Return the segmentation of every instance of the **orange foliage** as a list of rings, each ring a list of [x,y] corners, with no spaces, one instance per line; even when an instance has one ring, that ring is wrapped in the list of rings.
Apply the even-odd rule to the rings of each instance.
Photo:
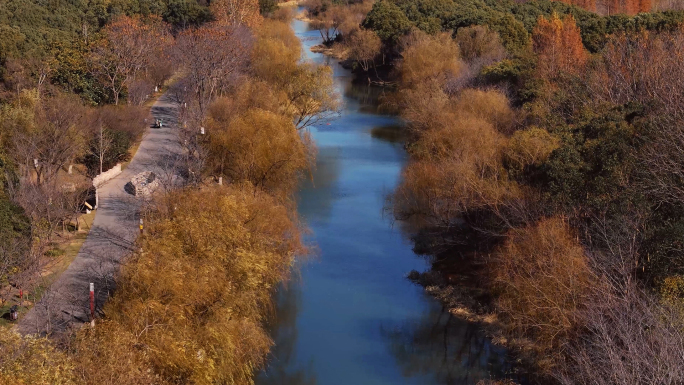
[[[533,32],[533,39],[534,49],[538,56],[538,69],[542,77],[549,79],[557,76],[561,73],[578,74],[582,69],[588,60],[589,56],[583,45],[580,33],[580,29],[578,28],[572,15],[567,15],[561,20],[559,16],[554,13],[549,21],[542,16],[538,19],[538,23]]]
[[[653,5],[651,0],[607,0],[605,5],[605,9],[606,13],[610,15],[617,14],[621,14],[634,15],[638,13],[645,12],[650,12]]]
[[[583,249],[571,232],[569,225],[562,218],[549,218],[531,226],[510,231],[504,245],[498,249],[494,256],[493,277],[496,290],[499,295],[496,302],[497,307],[507,318],[509,326],[514,333],[522,337],[534,339],[536,348],[551,352],[563,344],[568,333],[581,322],[578,310],[587,304],[588,298],[596,282],[595,278]]]

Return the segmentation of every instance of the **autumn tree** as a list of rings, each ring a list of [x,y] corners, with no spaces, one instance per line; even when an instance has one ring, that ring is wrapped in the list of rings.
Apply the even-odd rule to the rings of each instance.
[[[608,15],[621,14],[634,15],[638,13],[645,12],[650,12],[652,8],[652,0],[606,0],[604,6]]]
[[[579,28],[576,26],[574,17],[570,15],[565,16],[562,20],[555,12],[548,20],[542,16],[539,18],[532,37],[534,49],[538,56],[538,70],[545,79],[553,78],[563,73],[578,75],[589,58],[588,52],[584,48]]]
[[[217,21],[222,24],[238,27],[243,25],[251,28],[259,26],[263,22],[263,18],[260,13],[259,0],[216,0],[211,2],[210,8],[212,13]]]
[[[268,82],[274,86],[280,88],[285,87],[291,80],[291,74],[297,70],[301,56],[301,43],[295,35],[289,25],[283,22],[270,20],[266,20],[262,26],[256,31],[257,37],[251,55],[250,69],[253,75],[260,79]]]
[[[114,296],[105,306],[105,320],[99,323],[104,331],[89,329],[81,330],[74,361],[78,373],[82,373],[86,382],[104,378],[139,382],[150,378],[167,383],[196,383],[200,382],[250,384],[254,370],[262,367],[272,342],[263,326],[272,298],[272,291],[279,282],[287,279],[295,256],[304,253],[297,221],[286,208],[264,192],[248,188],[218,187],[177,191],[159,200],[153,211],[147,212],[148,234],[141,241],[142,253],[134,255],[124,268]],[[122,369],[120,363],[122,359],[131,359],[131,364]],[[206,201],[213,202],[213,210],[206,210]]]
[[[349,59],[353,60],[360,64],[363,71],[368,72],[373,63],[375,58],[379,55],[382,45],[381,41],[375,32],[365,29],[358,29],[352,33],[348,40],[349,55]]]
[[[252,48],[252,37],[247,29],[237,26],[218,24],[209,24],[196,29],[190,29],[183,32],[177,37],[176,50],[181,65],[186,73],[188,84],[201,115],[205,114],[206,109],[213,99],[224,94],[228,88],[245,70],[249,60],[249,54]]]
[[[115,103],[117,105],[121,94],[126,87],[130,87],[134,79],[155,62],[164,60],[163,51],[169,39],[161,20],[153,18],[145,21],[138,18],[133,18],[122,16],[104,28],[104,34],[105,38],[97,43],[91,56],[93,71],[99,76],[112,92]]]
[[[7,383],[15,382],[37,384],[57,384],[70,385],[78,383],[73,364],[67,355],[58,349],[45,337],[29,336],[23,337],[18,333],[8,328],[0,328],[0,381]]]
[[[478,215],[468,215],[468,213],[493,213],[497,221],[508,222],[506,211],[526,192],[518,184],[508,178],[503,165],[503,159],[507,144],[507,138],[497,127],[499,121],[513,116],[506,98],[496,91],[485,92],[474,90],[464,91],[462,102],[457,95],[452,100],[441,91],[428,87],[403,91],[405,102],[412,107],[405,109],[403,115],[408,121],[415,137],[408,148],[413,161],[403,170],[401,182],[392,196],[392,208],[397,219],[410,220],[424,228],[449,229],[465,218],[470,223],[478,222]]]
[[[205,124],[210,133],[209,138],[209,163],[214,175],[225,177],[226,182],[242,183],[247,181],[253,186],[279,196],[287,196],[293,189],[297,182],[297,176],[306,168],[311,166],[312,148],[307,137],[301,137],[289,118],[264,110],[253,108],[238,116],[229,116],[227,101],[219,99],[211,107]]]
[[[295,125],[298,130],[320,123],[337,116],[340,106],[339,94],[335,88],[331,67],[309,64],[301,64],[292,74],[291,80],[285,87],[286,98],[284,102],[285,111],[293,116]]]
[[[497,295],[497,307],[508,319],[508,324],[516,336],[533,339],[536,347],[548,354],[553,352],[566,343],[570,332],[581,323],[580,310],[586,307],[595,285],[596,277],[582,247],[573,235],[567,223],[561,218],[550,218],[541,221],[535,225],[513,230],[508,235],[505,243],[497,250],[493,265],[493,281]],[[549,356],[544,360],[548,364]]]
[[[36,94],[26,90],[12,107],[5,108],[2,118],[3,128],[8,135],[11,146],[8,150],[26,180],[33,181],[38,185],[51,181],[62,167],[75,160],[83,151],[83,137],[85,108],[77,98],[67,96],[39,99]]]
[[[441,87],[450,79],[459,75],[464,68],[464,64],[460,59],[459,48],[448,33],[439,34],[435,36],[431,36],[419,31],[412,33],[404,42],[403,59],[400,65],[400,69],[403,85],[408,88],[422,84],[432,84]]]
[[[506,51],[501,42],[498,34],[487,26],[478,26],[459,28],[454,38],[460,49],[461,58],[475,68],[479,68],[483,66],[489,65],[506,57]]]

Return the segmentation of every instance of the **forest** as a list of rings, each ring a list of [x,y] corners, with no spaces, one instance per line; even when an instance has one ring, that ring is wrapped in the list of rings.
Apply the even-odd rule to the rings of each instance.
[[[684,382],[684,172],[684,59],[684,4],[674,0],[346,0],[308,0],[301,2],[311,26],[321,34],[325,51],[353,70],[358,81],[386,87],[382,108],[406,121],[408,162],[397,188],[388,195],[386,210],[431,264],[430,272],[408,274],[454,312],[477,322],[518,356],[533,384],[678,384]],[[146,230],[117,277],[117,290],[98,315],[97,325],[49,338],[20,335],[0,325],[0,381],[33,384],[114,383],[124,384],[251,383],[273,344],[263,325],[272,313],[272,289],[288,279],[295,258],[309,253],[294,200],[298,184],[314,166],[317,152],[307,130],[337,114],[339,106],[330,68],[301,62],[302,47],[287,22],[294,15],[270,0],[8,0],[0,2],[0,291],[5,309],[21,287],[38,296],[40,271],[58,238],[67,235],[91,193],[89,178],[130,159],[146,127],[150,107],[160,88],[177,99],[185,185],[162,194],[145,207]],[[215,201],[215,211],[204,210],[206,200]]]
[[[40,335],[19,335],[3,318],[0,328],[0,383],[51,384],[126,384],[251,383],[255,370],[263,366],[272,342],[265,328],[275,287],[289,278],[294,259],[308,254],[293,197],[297,181],[314,165],[316,152],[306,128],[336,113],[338,102],[329,68],[301,63],[301,46],[275,3],[251,1],[139,0],[105,0],[13,1],[0,1],[0,237],[0,307],[4,313],[20,299],[38,301],[45,292],[44,270],[59,253],[55,245],[74,236],[92,193],[92,178],[116,164],[129,162],[150,122],[150,107],[163,91],[177,103],[178,141],[182,147],[182,185],[164,189],[142,207],[146,230],[116,276],[116,293],[97,312],[97,325]],[[206,210],[206,201],[213,202],[213,211]]]
[[[393,87],[383,106],[404,119],[410,136],[404,145],[411,159],[396,190],[390,194],[387,209],[414,242],[414,250],[432,260],[432,272],[409,274],[457,313],[474,320],[487,320],[488,329],[527,362],[532,380],[541,383],[580,384],[675,384],[684,381],[684,249],[682,245],[682,132],[684,15],[679,2],[623,1],[390,0],[345,3],[310,0],[305,2],[331,53],[353,68],[359,80]]]

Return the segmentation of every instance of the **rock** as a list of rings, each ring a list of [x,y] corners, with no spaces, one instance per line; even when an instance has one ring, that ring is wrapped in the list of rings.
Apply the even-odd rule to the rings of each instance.
[[[136,175],[131,179],[131,183],[134,189],[134,195],[139,196],[148,196],[152,194],[159,184],[155,174],[150,171],[146,171]]]

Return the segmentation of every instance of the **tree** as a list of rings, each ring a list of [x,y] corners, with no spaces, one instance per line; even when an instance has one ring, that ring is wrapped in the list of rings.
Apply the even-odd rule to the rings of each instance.
[[[230,84],[234,82],[245,69],[249,60],[249,54],[252,48],[252,37],[247,29],[236,26],[216,24],[211,24],[195,29],[186,30],[179,34],[176,45],[176,51],[181,65],[186,72],[189,86],[198,105],[202,116],[214,98],[225,94]]]
[[[459,48],[448,33],[444,33],[434,36],[428,35],[420,31],[411,34],[404,43],[405,48],[402,53],[403,58],[400,69],[403,85],[408,88],[423,84],[432,84],[438,87],[444,86],[448,80],[459,76],[465,67],[460,59]]]
[[[288,278],[295,256],[304,252],[297,220],[287,208],[263,192],[249,188],[217,187],[176,191],[161,199],[147,215],[146,220],[148,234],[141,239],[142,253],[135,254],[126,265],[118,282],[116,293],[105,306],[106,317],[95,329],[87,328],[81,330],[74,351],[74,364],[87,383],[105,379],[121,382],[128,379],[136,384],[160,381],[171,383],[230,383],[240,385],[250,384],[255,370],[262,366],[272,342],[263,326],[272,300],[272,292],[278,283]],[[131,364],[121,369],[120,361],[131,359]],[[206,210],[206,201],[213,202],[214,209]]]
[[[285,105],[285,111],[293,116],[296,128],[300,130],[325,121],[335,116],[339,113],[340,102],[338,93],[335,89],[332,74],[332,69],[327,66],[301,64],[294,72],[289,82],[285,87],[286,96]]]
[[[382,44],[380,39],[375,32],[365,29],[358,29],[350,36],[348,44],[349,50],[349,58],[360,64],[363,71],[368,72],[375,59],[379,54],[382,47]]]
[[[505,49],[501,43],[498,34],[486,26],[475,26],[458,29],[455,39],[459,47],[461,58],[476,68],[480,68],[501,60],[505,58],[507,54]]]
[[[66,354],[58,349],[45,337],[28,336],[23,337],[15,331],[8,328],[0,328],[0,377],[0,381],[7,383],[15,382],[37,384],[52,384],[69,385],[76,384],[77,380],[72,362]]]
[[[537,342],[536,347],[547,354],[558,352],[558,347],[565,344],[571,330],[581,324],[580,310],[586,307],[595,284],[596,277],[590,267],[589,261],[567,224],[562,218],[549,218],[529,227],[512,230],[508,235],[506,241],[495,254],[492,273],[495,290],[498,295],[496,306],[508,319],[510,327],[515,335],[530,338]]]
[[[534,45],[534,49],[538,56],[538,69],[544,78],[549,79],[557,76],[561,73],[578,74],[584,66],[588,60],[589,56],[583,45],[579,28],[576,25],[573,15],[566,15],[562,21],[558,15],[554,13],[549,20],[541,16],[534,30],[532,38]]]
[[[104,28],[105,39],[97,43],[93,50],[91,58],[95,73],[99,75],[108,86],[112,92],[115,103],[117,105],[121,94],[125,88],[130,86],[133,80],[142,73],[156,61],[164,60],[163,51],[168,41],[167,33],[160,19],[150,18],[145,24],[141,19],[121,16]]]
[[[382,0],[375,3],[363,22],[362,27],[375,31],[380,39],[392,45],[396,44],[402,36],[406,34],[411,29],[411,23],[403,11],[391,1]]]
[[[259,26],[263,22],[263,18],[260,13],[260,5],[259,0],[216,0],[211,2],[210,8],[216,20],[220,23],[237,27],[244,25],[251,28]]]
[[[596,6],[596,0],[560,0],[565,3],[575,5],[577,6],[585,9],[592,12],[596,12],[597,7]]]
[[[257,189],[262,189],[277,196],[287,196],[293,191],[300,173],[311,166],[312,149],[309,140],[301,138],[289,117],[276,115],[275,113],[255,108],[249,110],[238,116],[227,114],[227,100],[218,99],[210,109],[209,116],[205,124],[209,132],[209,165],[214,175],[225,177],[226,182],[240,183],[248,182]]]
[[[83,149],[83,137],[85,108],[77,98],[68,96],[59,96],[52,98],[37,99],[37,93],[25,92],[12,108],[7,109],[3,115],[5,130],[9,135],[12,144],[9,151],[15,163],[20,166],[20,170],[27,181],[34,180],[38,185],[51,181],[62,167],[71,162],[81,154]]]

